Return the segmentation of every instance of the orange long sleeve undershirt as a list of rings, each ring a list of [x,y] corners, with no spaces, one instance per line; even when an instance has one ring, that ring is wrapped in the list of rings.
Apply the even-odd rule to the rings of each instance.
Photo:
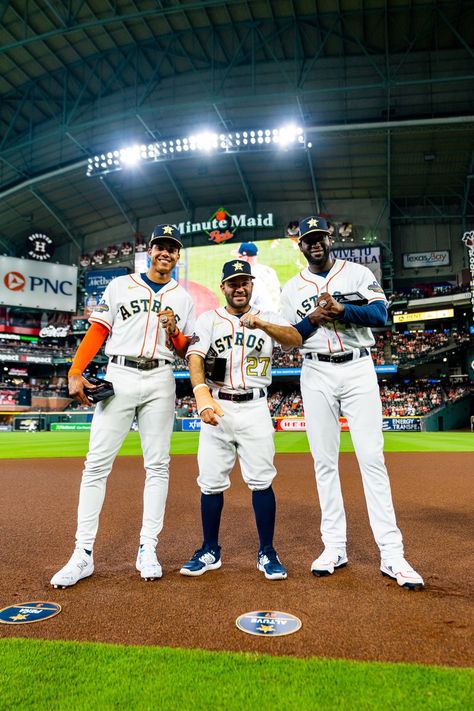
[[[98,352],[109,334],[109,329],[105,326],[99,323],[93,322],[90,327],[79,346],[67,375],[81,375],[90,362]]]
[[[184,358],[189,344],[189,338],[187,337],[178,329],[176,335],[169,337],[172,343],[175,351],[180,358]]]

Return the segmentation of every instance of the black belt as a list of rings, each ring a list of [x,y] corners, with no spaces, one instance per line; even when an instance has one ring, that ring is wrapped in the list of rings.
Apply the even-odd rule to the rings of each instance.
[[[236,402],[242,402],[260,398],[265,397],[266,393],[264,389],[258,389],[258,395],[254,394],[253,390],[243,393],[230,393],[223,391],[219,390],[216,395],[218,399],[231,401]]]
[[[164,359],[153,359],[149,360],[145,359],[137,360],[132,359],[122,356],[115,355],[111,357],[111,361],[116,364],[140,370],[150,370],[167,365],[171,364],[171,361]]]
[[[324,354],[312,352],[306,353],[304,357],[307,359],[318,360],[318,361],[336,363],[342,363],[347,362],[353,360],[355,355],[358,351],[350,351],[346,352],[330,354]],[[366,348],[359,348],[359,358],[361,358],[369,355],[370,351]]]

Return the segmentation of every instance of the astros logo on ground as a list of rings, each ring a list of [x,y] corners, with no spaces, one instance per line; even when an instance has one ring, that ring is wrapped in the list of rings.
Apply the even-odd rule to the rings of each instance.
[[[19,603],[7,607],[0,610],[0,623],[7,624],[21,624],[37,622],[53,617],[61,612],[61,606],[56,603],[48,601],[34,601],[32,602]]]

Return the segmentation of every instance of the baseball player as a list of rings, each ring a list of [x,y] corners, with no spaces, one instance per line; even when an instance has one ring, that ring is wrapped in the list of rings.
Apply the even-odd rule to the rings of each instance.
[[[347,564],[346,543],[346,521],[338,470],[340,433],[339,414],[347,418],[362,477],[371,528],[381,555],[381,572],[397,581],[400,586],[417,590],[424,586],[423,580],[404,558],[402,536],[397,526],[383,453],[382,410],[379,389],[370,351],[374,341],[370,327],[384,325],[387,319],[386,296],[371,271],[363,265],[333,258],[329,226],[325,220],[317,215],[300,220],[299,248],[309,265],[286,284],[282,292],[282,313],[296,328],[303,338],[301,386],[308,438],[315,465],[316,480],[322,514],[321,531],[324,551],[312,564],[311,569],[316,576],[326,576]]]
[[[162,530],[169,476],[169,448],[174,419],[175,387],[172,364],[175,356],[184,357],[194,326],[194,308],[190,296],[171,276],[178,261],[182,245],[180,233],[173,225],[156,225],[147,248],[151,263],[147,272],[116,277],[107,287],[100,302],[90,316],[91,326],[79,347],[69,371],[69,392],[82,404],[90,404],[83,387],[90,385],[82,373],[107,338],[105,351],[109,358],[106,377],[112,384],[116,394],[97,404],[92,421],[89,449],[81,481],[75,551],[69,561],[51,580],[52,586],[61,588],[71,586],[94,572],[93,550],[108,477],[114,460],[136,416],[140,435],[146,473],[143,502],[143,517],[136,567],[144,580],[158,579],[163,575],[155,550],[159,534]]]
[[[252,274],[254,278],[252,295],[250,305],[263,311],[280,311],[280,298],[281,288],[277,273],[272,267],[262,264],[258,262],[258,248],[256,244],[252,242],[244,242],[239,247],[238,254],[238,258],[249,263],[251,267]]]
[[[238,454],[243,478],[252,492],[252,500],[259,539],[257,567],[269,580],[287,579],[287,573],[273,546],[275,519],[275,496],[271,485],[276,473],[273,463],[274,453],[274,431],[266,399],[267,387],[271,381],[271,357],[275,340],[285,347],[294,347],[302,342],[299,333],[278,314],[270,312],[261,313],[250,307],[253,275],[249,264],[241,259],[224,263],[221,281],[221,290],[226,300],[226,306],[204,312],[197,320],[195,335],[188,350],[190,377],[198,411],[202,421],[198,452],[199,475],[197,481],[201,491],[201,514],[203,533],[203,544],[179,571],[185,576],[197,576],[221,567],[221,551],[219,543],[219,530],[225,490],[230,487],[230,474]]]

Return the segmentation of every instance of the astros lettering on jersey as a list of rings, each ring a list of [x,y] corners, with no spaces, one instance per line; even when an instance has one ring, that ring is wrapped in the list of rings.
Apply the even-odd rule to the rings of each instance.
[[[232,315],[225,308],[221,307],[214,310],[205,312],[197,319],[195,336],[187,352],[187,356],[194,354],[202,357],[211,356],[222,358],[227,360],[225,379],[221,385],[233,390],[241,390],[253,388],[263,388],[269,385],[271,381],[271,360],[273,349],[273,339],[259,329],[251,331],[240,325],[240,316]],[[253,309],[249,312],[258,315],[261,319],[277,325],[290,325],[286,319],[273,312],[263,312]],[[211,380],[208,385],[213,386]]]
[[[325,276],[310,272],[308,268],[304,269],[284,286],[282,293],[282,313],[293,324],[297,323],[316,308],[316,301],[321,293],[326,292],[332,295],[358,294],[370,303],[379,300],[387,302],[384,292],[371,271],[365,266],[351,262],[336,259],[329,273]],[[371,328],[334,321],[320,327],[305,341],[300,351],[304,354],[311,351],[323,353],[332,353],[364,347],[369,348],[375,343]]]
[[[105,351],[108,356],[121,355],[132,357],[143,357],[148,359],[161,358],[173,361],[176,355],[166,346],[166,330],[162,328],[156,315],[160,311],[170,309],[174,312],[176,324],[187,337],[192,335],[194,323],[194,307],[186,291],[173,278],[155,294],[138,273],[118,277],[112,280],[106,288],[100,302],[95,308],[89,320],[105,325],[111,333],[106,343]]]

